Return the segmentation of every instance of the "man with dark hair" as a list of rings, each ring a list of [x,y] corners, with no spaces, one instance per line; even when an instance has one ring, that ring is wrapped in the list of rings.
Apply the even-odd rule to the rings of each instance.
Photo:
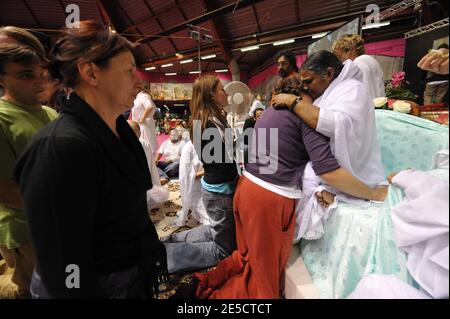
[[[279,52],[276,56],[276,63],[280,77],[284,79],[290,76],[294,73],[298,72],[298,68],[296,64],[296,58],[292,51],[288,50],[287,50]]]
[[[44,67],[46,61],[44,56],[45,52],[38,40],[30,33],[22,29],[11,27],[0,28],[0,85],[3,89],[3,95],[0,100],[0,252],[9,268],[13,268],[11,281],[15,284],[13,291],[9,291],[7,296],[0,297],[29,297],[29,287],[34,264],[34,255],[23,209],[22,196],[19,189],[19,185],[13,180],[13,168],[16,161],[38,130],[57,117],[57,112],[41,104],[39,98],[46,88],[47,82],[47,71]]]

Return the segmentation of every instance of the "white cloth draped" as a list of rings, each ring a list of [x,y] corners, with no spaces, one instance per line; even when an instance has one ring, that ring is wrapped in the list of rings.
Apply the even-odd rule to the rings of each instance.
[[[174,223],[177,226],[181,226],[185,225],[189,211],[190,210],[194,218],[201,223],[206,225],[210,224],[209,218],[203,203],[201,196],[201,188],[200,179],[196,179],[196,173],[203,169],[203,166],[196,153],[194,146],[190,140],[182,147],[179,171],[179,179],[182,208],[177,214],[178,216]]]
[[[316,130],[320,133],[330,138],[330,147],[339,164],[357,178],[371,187],[382,184],[387,184],[381,159],[380,149],[376,136],[375,115],[372,101],[362,82],[362,72],[351,60],[347,60],[339,76],[335,79],[321,96],[312,103],[320,108],[319,118]],[[302,200],[297,203],[296,214],[297,227],[294,237],[295,243],[305,235],[313,220],[316,227],[312,230],[315,235],[310,238],[318,239],[323,233],[323,224],[337,204],[338,200],[343,200],[363,206],[368,204],[366,201],[342,194],[327,186],[321,186],[319,178],[315,177],[312,170],[305,170],[303,182],[305,193]],[[319,205],[314,194],[325,188],[336,195],[334,204],[325,209]]]
[[[376,59],[368,55],[361,55],[356,58],[353,62],[359,67],[363,74],[363,83],[367,90],[370,96],[371,100],[378,97],[384,97],[385,95],[384,77],[382,69],[380,65]]]
[[[405,193],[405,199],[392,209],[392,217],[397,246],[408,254],[407,261],[407,268],[418,284],[429,294],[434,298],[449,298],[449,186],[448,181],[444,181],[427,173],[411,169],[399,172],[392,180],[393,184],[403,189]]]

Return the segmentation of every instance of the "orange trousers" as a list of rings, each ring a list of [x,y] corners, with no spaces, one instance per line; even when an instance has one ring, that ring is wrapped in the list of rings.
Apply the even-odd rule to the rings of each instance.
[[[262,188],[245,177],[241,177],[238,184],[233,203],[236,229],[237,250],[230,256],[220,262],[216,268],[206,273],[196,273],[195,277],[200,281],[197,290],[197,297],[201,299],[245,299],[254,298],[275,299],[280,297],[280,293],[284,287],[284,272],[292,248],[293,236],[295,224],[295,201]]]

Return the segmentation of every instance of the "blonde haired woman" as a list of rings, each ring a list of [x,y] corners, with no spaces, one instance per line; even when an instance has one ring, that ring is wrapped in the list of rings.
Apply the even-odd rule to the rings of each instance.
[[[363,73],[363,79],[362,81],[368,92],[371,99],[372,100],[377,97],[385,97],[384,75],[380,65],[376,59],[369,55],[365,54],[364,41],[362,37],[356,34],[348,34],[343,36],[332,45],[332,52],[338,57],[341,62],[343,62],[349,59],[353,61]]]
[[[196,80],[193,87],[193,95],[190,106],[192,117],[191,136],[198,155],[203,164],[204,174],[201,180],[201,194],[203,202],[210,220],[210,225],[203,225],[193,229],[172,235],[162,240],[166,247],[169,273],[207,268],[215,265],[222,259],[230,255],[236,246],[235,239],[235,227],[233,213],[233,197],[238,173],[232,154],[226,152],[225,144],[228,125],[222,110],[227,104],[227,96],[222,84],[216,76],[203,76]],[[216,153],[217,148],[221,151]]]

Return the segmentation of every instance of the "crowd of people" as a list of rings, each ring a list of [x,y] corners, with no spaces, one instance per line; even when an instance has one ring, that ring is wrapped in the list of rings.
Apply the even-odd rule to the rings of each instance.
[[[90,21],[82,21],[79,28],[64,30],[47,53],[39,41],[30,32],[14,27],[0,27],[0,149],[2,162],[0,168],[0,253],[13,272],[12,281],[17,287],[10,294],[15,297],[52,298],[153,298],[170,274],[191,271],[194,279],[175,293],[174,298],[279,298],[283,292],[284,271],[294,242],[315,233],[310,216],[331,214],[339,195],[374,201],[383,201],[387,193],[388,182],[383,169],[375,128],[373,98],[384,95],[383,74],[376,60],[364,54],[363,40],[357,35],[344,36],[333,45],[332,52],[322,51],[311,54],[299,69],[292,51],[283,51],[275,57],[280,77],[273,92],[270,105],[264,106],[256,94],[244,126],[249,135],[244,141],[244,162],[237,161],[235,140],[224,109],[229,101],[222,82],[216,76],[201,76],[194,83],[190,111],[189,129],[184,125],[170,130],[168,140],[158,146],[155,119],[156,107],[142,81],[138,78],[132,44],[103,25]],[[203,225],[160,238],[147,212],[168,200],[167,181],[180,178],[183,208],[176,223],[183,226],[189,209]],[[448,58],[432,52],[419,62],[420,68],[440,74],[448,72]],[[58,113],[40,102],[50,101],[56,92],[65,92]],[[121,115],[132,108],[128,121]]]

